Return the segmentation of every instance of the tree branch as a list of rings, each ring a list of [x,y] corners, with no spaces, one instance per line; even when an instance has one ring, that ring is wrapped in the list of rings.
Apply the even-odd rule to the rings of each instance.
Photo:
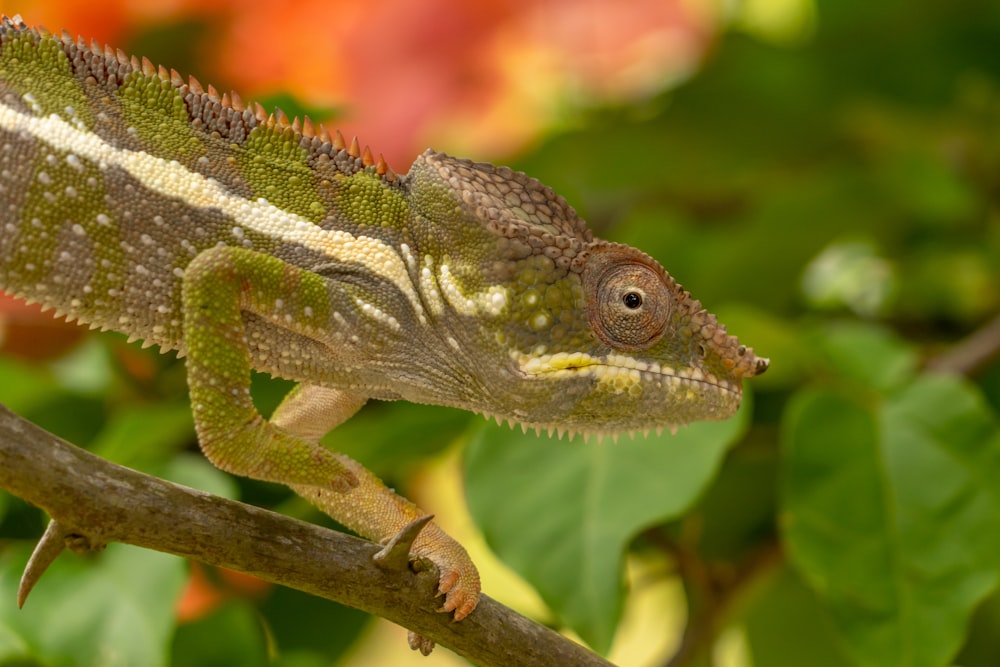
[[[408,567],[391,567],[398,559],[373,560],[379,546],[344,534],[161,480],[114,464],[63,441],[0,406],[0,487],[47,511],[57,525],[46,534],[50,541],[59,537],[94,546],[116,541],[166,552],[250,574],[386,618],[483,666],[536,667],[552,665],[610,666],[608,662],[553,631],[514,612],[484,595],[474,613],[457,624],[448,615],[436,611],[441,602],[435,599],[437,572],[414,572]],[[42,558],[54,557],[49,543]]]
[[[969,376],[989,363],[1000,354],[1000,315],[993,319],[941,354],[928,360],[926,368],[936,371],[953,373]]]
[[[781,544],[775,536],[737,563],[735,567],[713,568],[693,554],[688,554],[684,548],[672,548],[689,600],[689,619],[679,647],[665,663],[665,667],[685,667],[689,665],[703,664],[710,652],[721,628],[742,594],[758,580],[773,571],[785,561],[785,555]]]

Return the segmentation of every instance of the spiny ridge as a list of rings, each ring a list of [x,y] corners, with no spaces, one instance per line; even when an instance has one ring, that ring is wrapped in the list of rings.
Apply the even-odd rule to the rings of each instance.
[[[576,430],[558,425],[531,424],[506,417],[494,413],[477,412],[488,421],[493,420],[499,426],[505,425],[512,430],[516,427],[520,427],[522,433],[527,434],[529,430],[533,430],[538,437],[544,432],[550,437],[556,436],[560,441],[564,436],[571,442],[579,435],[583,438],[585,443],[589,442],[591,437],[597,437],[600,443],[604,437],[610,437],[616,444],[620,435],[626,434],[634,441],[638,434],[645,438],[649,437],[651,433],[655,431],[656,436],[662,436],[665,427],[645,428],[638,430],[633,429],[619,432],[613,431],[596,431]],[[679,425],[672,425],[667,427],[672,435],[676,435],[679,429]]]
[[[338,168],[354,170],[371,169],[388,183],[398,179],[381,154],[376,161],[374,152],[367,146],[363,149],[356,137],[348,145],[338,131],[332,136],[322,125],[318,129],[310,119],[290,119],[279,108],[269,115],[259,103],[246,105],[236,92],[221,94],[212,85],[204,86],[194,75],[185,79],[175,70],[156,65],[147,58],[130,56],[121,50],[79,37],[75,38],[66,30],[56,37],[43,27],[32,28],[23,23],[20,16],[1,16],[0,21],[0,45],[12,35],[25,34],[37,42],[52,39],[61,44],[79,76],[96,82],[112,93],[125,82],[130,72],[137,72],[145,77],[155,77],[168,82],[184,96],[193,125],[203,127],[208,132],[216,132],[230,141],[243,142],[256,125],[269,124],[293,132],[303,146],[317,157],[331,157],[343,151],[343,157],[337,160]]]
[[[304,115],[302,121],[301,132],[304,137],[308,139],[311,139],[315,137],[315,130],[311,120],[308,115]]]
[[[342,150],[346,150],[347,145],[344,137],[340,130],[336,130],[333,141],[333,147],[339,151]]]

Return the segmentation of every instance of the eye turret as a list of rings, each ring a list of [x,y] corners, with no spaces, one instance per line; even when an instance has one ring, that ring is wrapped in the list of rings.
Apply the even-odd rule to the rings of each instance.
[[[655,343],[665,332],[672,305],[672,296],[660,273],[631,255],[611,247],[592,257],[583,276],[588,299],[588,313],[593,330],[607,345],[620,350],[641,350]]]

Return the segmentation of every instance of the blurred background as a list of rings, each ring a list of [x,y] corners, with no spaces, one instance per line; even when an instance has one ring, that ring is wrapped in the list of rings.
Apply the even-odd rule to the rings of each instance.
[[[514,166],[549,184],[572,203],[600,236],[635,245],[652,255],[745,342],[773,361],[736,420],[635,443],[606,444],[612,463],[597,464],[594,445],[521,437],[454,410],[375,404],[327,438],[432,512],[474,552],[488,594],[591,645],[623,666],[1000,665],[1000,428],[1000,321],[1000,4],[986,0],[489,0],[102,1],[0,0],[2,13],[121,48],[255,101],[356,134],[401,174],[425,147]],[[405,632],[325,601],[119,544],[93,559],[62,556],[21,613],[13,605],[17,576],[45,522],[40,512],[0,493],[0,665],[464,665],[444,649],[423,660],[405,648]],[[324,518],[279,487],[226,477],[201,460],[193,437],[182,364],[113,335],[95,336],[0,297],[0,402],[48,429],[107,458],[197,487],[320,522]],[[255,377],[255,398],[265,413],[276,405],[288,384]],[[599,465],[612,468],[598,508],[581,506]],[[539,536],[526,527],[540,511],[557,515],[565,532]],[[548,470],[574,468],[564,488],[546,488]],[[553,542],[575,544],[573,563],[559,562]],[[580,537],[594,526],[608,529],[599,545]],[[510,489],[542,490],[517,504]]]

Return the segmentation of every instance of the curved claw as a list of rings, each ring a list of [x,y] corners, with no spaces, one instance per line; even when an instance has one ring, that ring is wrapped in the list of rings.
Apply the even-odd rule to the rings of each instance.
[[[445,601],[439,611],[447,613],[454,612],[454,621],[460,621],[469,615],[478,605],[480,593],[480,582],[478,572],[466,554],[464,560],[458,560],[448,563],[448,567],[438,562],[440,577],[438,591],[438,595],[444,595]]]

